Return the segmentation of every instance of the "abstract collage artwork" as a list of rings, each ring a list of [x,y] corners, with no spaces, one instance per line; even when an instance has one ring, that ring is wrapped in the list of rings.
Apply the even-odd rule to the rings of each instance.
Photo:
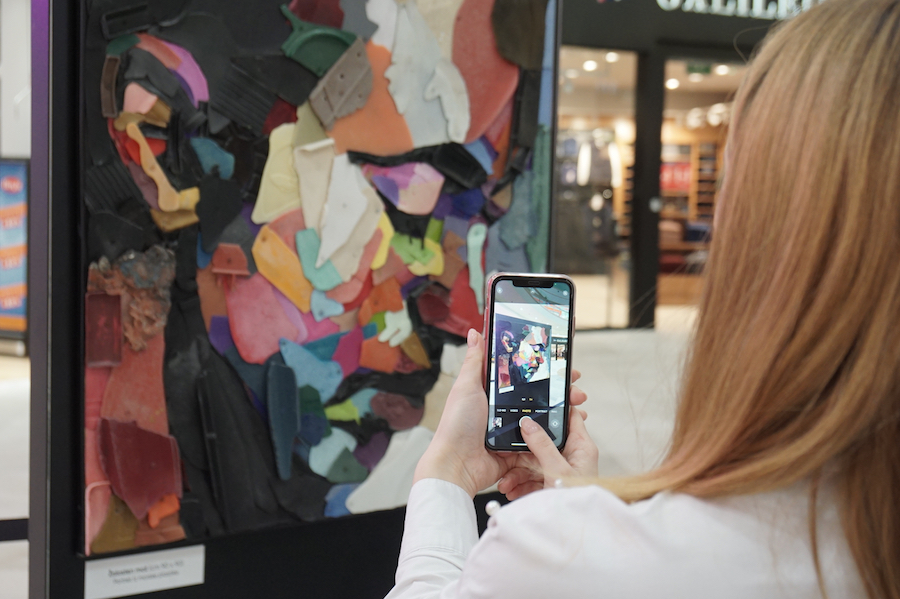
[[[84,422],[84,553],[91,555],[395,508],[405,504],[415,464],[428,445],[463,355],[467,330],[482,329],[485,279],[497,271],[544,271],[548,253],[557,17],[556,0],[310,0],[242,2],[237,0],[152,0],[130,4],[114,0],[88,0],[83,60]]]

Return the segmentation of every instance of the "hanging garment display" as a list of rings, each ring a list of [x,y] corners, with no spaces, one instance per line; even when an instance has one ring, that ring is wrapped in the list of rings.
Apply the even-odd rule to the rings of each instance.
[[[540,86],[555,50],[555,1],[534,1],[514,20],[502,18],[509,3],[490,0],[329,0],[246,3],[227,0],[156,19],[151,10],[124,13],[114,0],[88,1],[84,65],[84,137],[86,232],[84,483],[85,552],[98,554],[391,508],[404,504],[416,463],[433,435],[470,329],[483,323],[485,278],[497,268],[539,271],[545,267],[550,195],[550,128],[537,120],[552,100]],[[242,10],[258,13],[238,31]]]

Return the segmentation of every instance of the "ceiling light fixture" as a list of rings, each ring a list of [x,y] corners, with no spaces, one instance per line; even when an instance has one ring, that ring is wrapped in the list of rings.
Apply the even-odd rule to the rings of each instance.
[[[583,70],[587,72],[591,72],[596,71],[598,67],[598,63],[593,60],[588,60],[583,63]]]
[[[731,70],[729,66],[724,64],[720,64],[715,67],[714,72],[718,75],[723,76],[729,74]]]
[[[570,79],[574,79],[578,77],[580,73],[577,69],[567,69],[564,73],[566,77]]]
[[[672,78],[667,80],[665,84],[666,88],[670,90],[674,90],[680,87],[680,82],[678,79]]]
[[[702,74],[698,73],[693,73],[688,76],[688,80],[691,82],[696,83],[702,82],[704,78]]]
[[[605,57],[606,62],[610,63],[614,63],[619,61],[620,57],[620,55],[616,52],[608,52]]]

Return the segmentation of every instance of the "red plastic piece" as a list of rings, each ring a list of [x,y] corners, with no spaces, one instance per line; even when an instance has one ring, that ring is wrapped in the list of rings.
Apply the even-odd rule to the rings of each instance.
[[[85,299],[85,358],[86,366],[93,367],[115,366],[121,362],[123,340],[121,296],[102,293],[88,293]]]
[[[362,329],[356,328],[349,333],[343,336],[338,343],[337,348],[332,359],[339,364],[345,377],[349,376],[359,368],[359,363],[361,352],[362,344],[364,340]]]
[[[99,422],[102,406],[103,397],[112,371],[112,368],[85,368],[85,427],[91,430],[95,430]]]
[[[277,98],[275,103],[269,113],[263,127],[263,135],[267,136],[277,127],[284,124],[297,122],[298,118],[296,113],[297,107],[290,104],[281,98]]]
[[[399,431],[411,428],[421,422],[424,412],[422,407],[416,408],[402,395],[384,392],[379,392],[371,399],[371,408],[373,413],[387,421],[391,429]]]
[[[343,23],[344,17],[344,13],[340,6],[340,0],[293,0],[289,6],[289,10],[295,14],[298,18],[308,22],[340,29]]]
[[[168,426],[163,379],[163,364],[165,348],[164,335],[158,334],[148,341],[146,349],[136,352],[127,343],[123,348],[122,363],[113,369],[104,393],[101,415],[103,419],[114,419],[122,422],[135,421],[142,429],[162,435],[168,435]]]
[[[467,143],[477,140],[497,118],[516,90],[519,78],[519,68],[502,57],[498,52],[491,17],[496,0],[465,0],[457,15],[454,29],[453,50],[453,62],[458,68],[466,84],[471,110],[471,123],[466,139]]]
[[[144,519],[151,507],[165,496],[173,494],[181,498],[182,492],[181,465],[176,440],[170,436],[157,434],[140,428],[133,422],[120,422],[103,418],[98,428],[101,457],[104,468],[116,496],[122,499],[138,519]]]
[[[140,146],[133,140],[127,137],[124,141],[124,148],[133,162],[139,165],[142,164],[140,156]],[[146,138],[147,143],[154,155],[158,157],[166,151],[167,144],[165,140],[154,138]]]
[[[424,324],[432,325],[445,320],[450,314],[450,297],[449,292],[435,285],[431,285],[417,298],[417,305],[420,316]]]
[[[442,321],[434,323],[436,327],[462,337],[466,337],[470,328],[481,330],[483,326],[483,314],[479,311],[474,292],[469,284],[469,271],[467,266],[459,274],[450,292],[450,315]]]

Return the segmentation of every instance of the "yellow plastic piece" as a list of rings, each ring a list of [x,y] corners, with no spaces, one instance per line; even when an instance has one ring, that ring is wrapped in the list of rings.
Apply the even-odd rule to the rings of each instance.
[[[158,228],[165,232],[172,232],[190,226],[199,222],[199,218],[193,210],[180,210],[173,212],[167,212],[151,209],[151,216]]]
[[[309,313],[311,308],[310,304],[313,287],[305,277],[298,255],[275,233],[266,225],[260,231],[252,248],[252,252],[258,271],[304,313]]]
[[[327,419],[333,421],[354,421],[360,424],[360,416],[357,408],[349,399],[341,403],[325,408],[325,414]]]
[[[158,190],[158,202],[161,210],[167,212],[174,212],[180,210],[193,210],[200,199],[199,188],[193,188],[187,189],[180,192],[174,189],[159,165],[148,143],[136,123],[131,122],[126,125],[125,131],[130,138],[137,143],[140,149],[141,166],[147,175],[156,183]]]
[[[388,257],[392,239],[394,235],[395,230],[387,214],[383,212],[378,223],[378,227],[382,232],[382,236],[381,243],[373,259],[371,266],[372,270],[377,270],[385,265]]]
[[[434,255],[430,261],[424,265],[418,262],[413,262],[408,267],[411,273],[417,276],[424,276],[433,275],[438,276],[443,273],[444,267],[444,256],[442,248],[438,243],[433,240],[427,238],[423,240],[425,248],[432,251]]]

